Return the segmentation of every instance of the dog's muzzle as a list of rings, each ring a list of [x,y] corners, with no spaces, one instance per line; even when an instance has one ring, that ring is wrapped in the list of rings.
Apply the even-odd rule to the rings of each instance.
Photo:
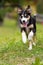
[[[23,22],[23,26],[26,27],[27,27],[27,23],[25,22]]]

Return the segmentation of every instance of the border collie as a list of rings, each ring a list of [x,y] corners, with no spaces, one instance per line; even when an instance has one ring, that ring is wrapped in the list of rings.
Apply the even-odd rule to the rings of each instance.
[[[29,44],[29,48],[27,49],[32,50],[32,45],[35,45],[34,39],[33,39],[36,34],[36,21],[35,17],[32,17],[30,12],[32,11],[29,9],[29,5],[26,9],[22,9],[21,7],[18,7],[18,10],[19,20],[21,31],[23,44],[24,42],[25,44],[28,38]]]

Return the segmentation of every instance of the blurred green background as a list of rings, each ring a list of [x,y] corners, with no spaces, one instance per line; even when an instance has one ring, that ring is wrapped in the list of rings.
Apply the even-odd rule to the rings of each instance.
[[[36,35],[36,46],[34,47],[33,45],[33,48],[30,52],[28,49],[28,42],[25,44],[24,45],[22,41],[20,29],[18,25],[18,19],[17,21],[18,17],[17,10],[17,5],[20,5],[25,8],[26,6],[30,5],[32,9],[32,15],[37,14],[43,15],[43,0],[0,0],[0,61],[0,65],[43,65],[43,23],[36,23],[37,30]],[[41,17],[39,17],[38,20],[38,22],[41,21],[43,22],[43,20],[40,20]],[[4,25],[1,26],[2,23]],[[13,5],[15,6],[10,6]]]
[[[43,0],[0,0],[0,16],[3,17],[7,12],[11,12],[12,16],[17,16],[17,12],[16,14],[17,10],[16,11],[14,10],[17,4],[18,6],[19,4],[24,7],[28,5],[28,4],[31,5],[32,10],[32,14],[37,14],[35,13],[43,14]],[[13,5],[11,4],[15,5],[13,8],[9,6],[9,5]],[[4,6],[8,5],[8,7],[5,7],[4,9],[3,5],[6,5]],[[14,14],[14,12],[15,12],[15,13]]]

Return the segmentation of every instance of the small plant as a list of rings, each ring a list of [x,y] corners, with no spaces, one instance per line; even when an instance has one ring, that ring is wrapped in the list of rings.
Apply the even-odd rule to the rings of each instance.
[[[35,61],[36,62],[31,64],[34,65],[43,65],[43,64],[40,63],[40,58],[38,57],[36,57]]]

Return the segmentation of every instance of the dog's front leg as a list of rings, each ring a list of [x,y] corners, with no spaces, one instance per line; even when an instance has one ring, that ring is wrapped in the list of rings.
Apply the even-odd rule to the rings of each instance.
[[[22,39],[23,43],[27,43],[26,42],[27,38],[26,40],[26,35],[25,31],[22,31]]]
[[[31,31],[28,35],[29,44],[29,48],[27,49],[32,50],[32,44],[33,34],[34,36],[33,31]]]

